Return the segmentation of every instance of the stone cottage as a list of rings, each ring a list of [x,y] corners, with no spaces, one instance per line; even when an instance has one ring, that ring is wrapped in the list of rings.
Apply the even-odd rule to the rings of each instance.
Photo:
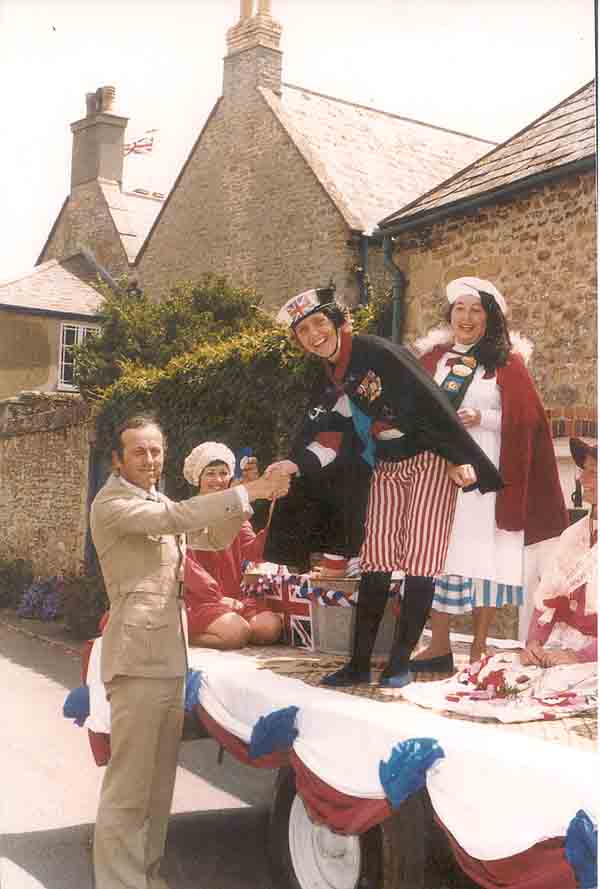
[[[253,13],[253,3],[241,1],[240,21],[228,31],[222,96],[218,99],[135,261],[135,267],[143,287],[158,296],[176,281],[209,272],[225,275],[236,284],[250,286],[264,297],[266,307],[274,307],[298,290],[333,279],[349,304],[366,299],[367,274],[375,281],[381,278],[383,266],[381,249],[370,256],[368,236],[378,220],[401,204],[408,202],[491,148],[489,142],[316,93],[282,82],[281,26],[273,19],[267,0]]]
[[[597,308],[595,84],[587,84],[499,146],[419,198],[381,220],[375,235],[391,244],[397,269],[395,284],[403,303],[405,339],[410,341],[440,321],[446,283],[457,276],[474,275],[492,280],[508,299],[510,327],[530,338],[535,346],[530,367],[552,424],[567,503],[573,487],[573,465],[568,453],[568,435],[597,435]]]

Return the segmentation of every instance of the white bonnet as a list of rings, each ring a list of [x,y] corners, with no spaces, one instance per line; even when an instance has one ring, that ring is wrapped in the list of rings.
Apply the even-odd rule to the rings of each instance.
[[[490,281],[474,277],[462,277],[451,281],[447,284],[446,291],[448,302],[452,305],[459,296],[465,293],[478,295],[482,291],[492,296],[494,300],[504,315],[506,315],[507,307],[506,301],[503,296],[495,286]]]
[[[219,461],[226,464],[233,476],[235,465],[235,457],[232,451],[225,445],[218,442],[208,441],[196,446],[185,459],[183,469],[183,473],[186,480],[192,486],[197,487],[203,470],[212,462]]]

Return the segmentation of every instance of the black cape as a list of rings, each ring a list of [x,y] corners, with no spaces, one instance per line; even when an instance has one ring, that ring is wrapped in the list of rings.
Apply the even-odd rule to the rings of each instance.
[[[362,457],[364,447],[352,418],[343,419],[334,409],[336,401],[344,393],[371,420],[389,423],[404,432],[402,444],[406,457],[429,449],[455,464],[473,464],[478,478],[477,485],[482,493],[502,488],[502,480],[497,469],[459,421],[450,401],[407,349],[375,336],[353,336],[349,359],[341,378],[332,383],[324,373],[324,380],[310,399],[292,450],[291,458],[300,466],[301,477],[294,480],[289,496],[276,503],[264,557],[271,561],[306,568],[310,552],[327,552],[357,556],[362,540],[371,469]],[[324,469],[307,447],[319,433],[334,429],[343,432],[337,459]],[[392,459],[380,452],[383,443],[377,445],[377,458]]]

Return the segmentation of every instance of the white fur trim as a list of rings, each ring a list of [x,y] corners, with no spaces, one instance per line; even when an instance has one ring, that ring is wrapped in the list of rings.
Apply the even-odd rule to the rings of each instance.
[[[512,347],[510,351],[520,355],[526,365],[528,364],[534,349],[533,342],[521,334],[520,332],[510,331],[509,333]]]
[[[447,325],[443,325],[432,329],[424,336],[415,341],[413,347],[416,354],[420,357],[429,353],[435,348],[439,346],[446,345],[451,348],[453,344],[453,336],[451,328]]]
[[[440,346],[447,346],[449,351],[452,348],[454,340],[451,328],[447,325],[443,325],[432,329],[424,336],[415,341],[412,348],[418,357],[422,357]],[[515,331],[509,331],[511,343],[511,352],[520,355],[526,365],[528,364],[534,349],[532,341]]]

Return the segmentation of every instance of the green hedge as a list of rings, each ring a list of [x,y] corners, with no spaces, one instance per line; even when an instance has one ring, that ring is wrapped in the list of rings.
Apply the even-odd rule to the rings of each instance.
[[[281,328],[265,318],[260,329],[240,333],[222,341],[200,345],[195,349],[172,359],[164,368],[142,366],[131,361],[121,363],[121,376],[104,391],[96,406],[99,441],[107,447],[114,426],[133,411],[152,411],[159,416],[167,436],[165,475],[167,489],[172,496],[185,496],[190,492],[182,476],[183,460],[193,446],[204,440],[221,440],[235,450],[243,446],[251,446],[263,466],[277,457],[285,456],[307,400],[320,372],[318,361],[306,357]],[[355,331],[372,330],[377,322],[376,306],[356,310],[353,321]]]

